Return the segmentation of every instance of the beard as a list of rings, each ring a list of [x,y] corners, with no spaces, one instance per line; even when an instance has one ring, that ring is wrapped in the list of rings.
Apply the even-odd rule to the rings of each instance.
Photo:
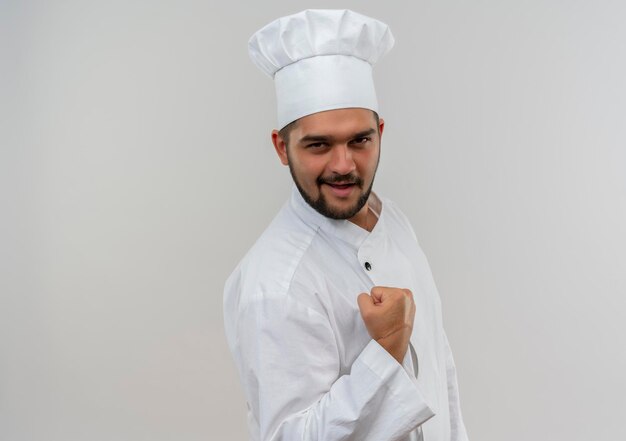
[[[332,219],[341,220],[352,218],[360,211],[367,201],[370,195],[373,186],[374,176],[366,191],[363,190],[363,179],[351,173],[346,175],[334,175],[328,178],[318,177],[316,181],[319,196],[316,200],[309,194],[304,189],[299,182],[290,162],[289,169],[295,184],[303,198],[311,207],[324,216]],[[342,210],[330,206],[321,190],[322,184],[331,184],[336,182],[348,183],[352,183],[362,192],[353,206]]]

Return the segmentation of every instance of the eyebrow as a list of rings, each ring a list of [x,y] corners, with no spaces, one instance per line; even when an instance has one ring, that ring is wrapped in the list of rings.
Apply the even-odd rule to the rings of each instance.
[[[323,135],[309,134],[299,139],[298,143],[303,144],[301,143],[314,142],[325,142],[332,141],[334,137]],[[368,136],[377,132],[374,128],[370,128],[370,129],[357,133],[351,136],[350,139],[356,139]]]

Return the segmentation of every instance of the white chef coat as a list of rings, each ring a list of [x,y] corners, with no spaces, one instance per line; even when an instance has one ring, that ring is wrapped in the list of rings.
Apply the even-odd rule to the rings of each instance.
[[[442,324],[441,305],[429,266],[406,217],[392,202],[371,192],[369,203],[380,217],[371,233],[346,220],[334,220],[321,215],[307,204],[294,185],[290,199],[226,281],[224,296],[224,318],[227,340],[237,366],[247,401],[251,441],[336,440],[380,441],[418,439],[420,427],[426,441],[465,441],[467,437],[461,414],[454,361]],[[368,334],[358,309],[357,296],[377,285],[411,289],[417,309],[409,349],[402,366]],[[413,366],[413,354],[419,366]]]

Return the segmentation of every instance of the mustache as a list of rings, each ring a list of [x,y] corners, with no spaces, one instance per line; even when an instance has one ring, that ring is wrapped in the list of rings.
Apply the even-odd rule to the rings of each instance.
[[[358,186],[358,187],[362,187],[364,181],[359,177],[353,174],[354,173],[350,173],[345,175],[338,175],[336,174],[329,177],[321,177],[321,176],[316,179],[318,186],[320,186],[323,184],[333,184],[337,183],[350,184],[354,184]]]

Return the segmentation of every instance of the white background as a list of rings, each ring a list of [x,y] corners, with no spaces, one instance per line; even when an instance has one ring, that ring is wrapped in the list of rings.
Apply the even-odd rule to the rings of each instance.
[[[301,2],[120,1],[0,1],[0,437],[1,441],[146,440],[246,440],[245,403],[223,335],[222,290],[226,277],[287,198],[292,180],[271,149],[269,134],[275,123],[273,83],[249,62],[246,46],[249,35],[273,19],[309,7],[349,7],[387,22],[397,38],[396,48],[375,67],[378,92],[386,127],[376,190],[399,203],[412,221],[429,260],[444,304],[445,324],[456,358],[466,425],[474,441],[579,440],[625,440],[626,379],[626,4],[622,1],[552,1]]]

